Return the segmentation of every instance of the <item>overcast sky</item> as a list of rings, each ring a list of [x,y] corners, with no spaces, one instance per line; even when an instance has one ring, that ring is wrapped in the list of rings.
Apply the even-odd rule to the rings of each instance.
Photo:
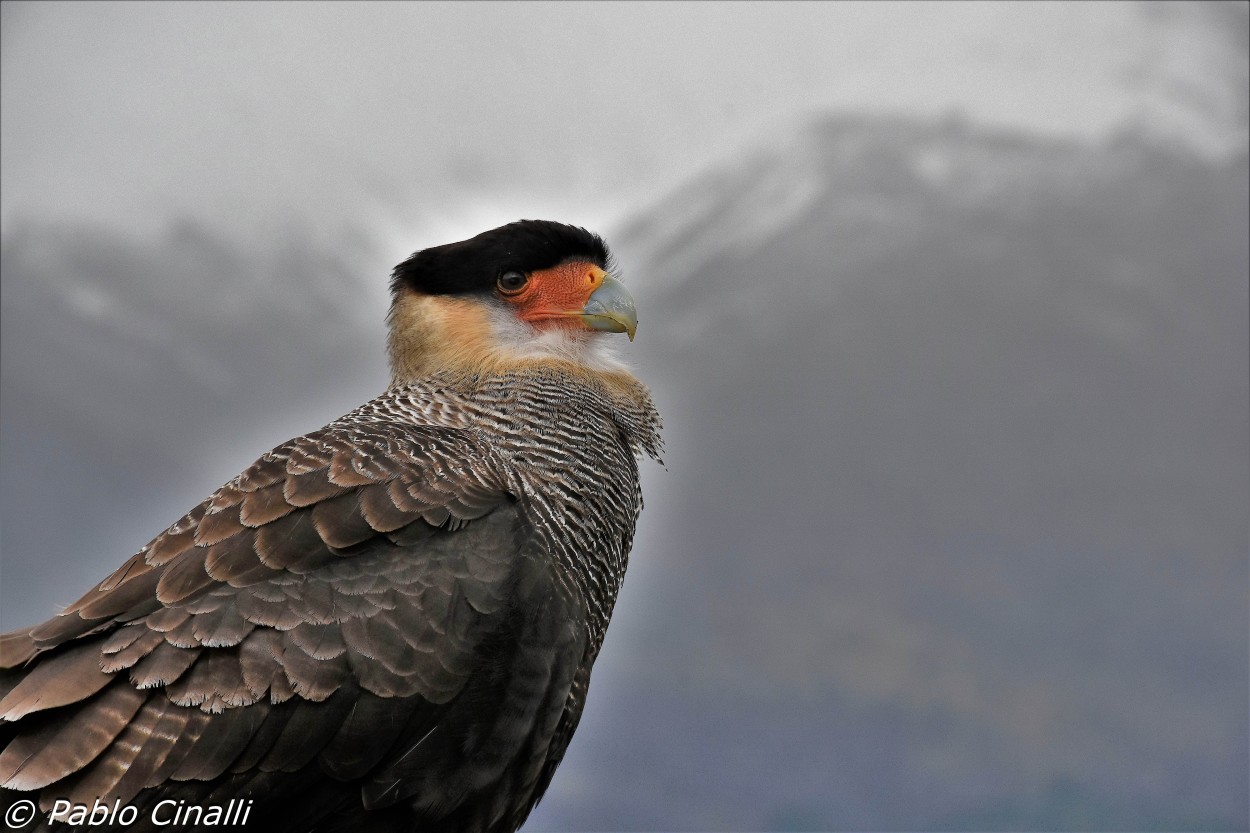
[[[1196,9],[1191,4],[985,3],[629,3],[305,4],[175,3],[3,3],[3,229],[8,235],[16,218],[85,219],[139,235],[164,230],[171,217],[192,217],[234,237],[263,236],[287,222],[309,223],[323,234],[360,229],[405,251],[522,216],[553,216],[598,227],[633,213],[710,162],[789,129],[807,114],[835,111],[963,114],[977,121],[1051,134],[1099,136],[1148,113],[1218,150],[1241,117],[1224,98],[1184,102],[1187,76],[1221,68],[1244,35],[1220,20],[1243,13],[1245,3]]]

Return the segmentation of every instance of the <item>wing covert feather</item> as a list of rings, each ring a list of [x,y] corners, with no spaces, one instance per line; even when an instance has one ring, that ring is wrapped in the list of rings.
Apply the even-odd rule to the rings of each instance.
[[[0,702],[0,713],[11,720],[53,709],[62,710],[23,728],[0,756],[0,781],[10,788],[34,789],[51,785],[128,797],[169,780],[203,780],[252,771],[294,771],[315,758],[334,777],[357,778],[382,760],[399,735],[378,735],[374,721],[427,731],[473,673],[476,655],[506,609],[512,574],[527,536],[506,469],[485,444],[466,431],[380,424],[354,430],[332,427],[279,446],[173,525],[61,615],[38,627],[3,637],[5,667],[31,662],[25,676]]]

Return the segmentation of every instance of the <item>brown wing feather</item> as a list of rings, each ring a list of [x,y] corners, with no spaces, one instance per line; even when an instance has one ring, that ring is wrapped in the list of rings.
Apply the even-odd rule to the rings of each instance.
[[[126,802],[140,791],[147,776],[164,759],[157,747],[163,745],[166,751],[172,747],[174,736],[158,734],[168,703],[159,697],[149,697],[114,741],[114,752],[95,764],[56,784],[58,791],[66,798],[76,803],[90,804],[97,798],[110,803],[115,800]],[[147,766],[136,765],[141,758],[147,761]]]
[[[508,549],[515,563],[520,517],[509,496],[505,470],[473,435],[447,430],[373,425],[368,432],[327,429],[277,448],[188,514],[71,607],[45,625],[3,636],[1,662],[23,678],[0,701],[0,712],[15,723],[15,738],[0,755],[0,782],[18,790],[51,789],[129,797],[173,780],[210,781],[234,772],[299,770],[319,755],[327,773],[356,778],[383,759],[400,735],[377,732],[376,719],[398,727],[430,724],[464,684],[493,614],[503,611],[508,573],[492,566]],[[469,479],[445,457],[465,456],[482,464]],[[473,521],[455,532],[434,528],[451,518]],[[472,552],[482,547],[493,552],[483,561]],[[420,485],[438,478],[439,488]]]
[[[36,642],[27,631],[16,631],[0,635],[0,668],[7,669],[12,669],[20,667],[30,660],[37,652],[38,648]],[[7,692],[0,691],[0,695]]]
[[[80,769],[97,758],[125,728],[148,695],[125,685],[114,685],[64,720],[42,720],[38,727],[29,733],[20,733],[0,755],[0,778],[10,789],[31,790],[44,787]]]
[[[101,690],[110,682],[111,676],[102,671],[98,645],[84,645],[61,653],[33,666],[25,678],[0,701],[0,720],[15,721],[28,714],[76,702]]]
[[[138,688],[172,687],[196,661],[200,653],[198,649],[177,647],[161,638],[159,644],[130,667],[129,676],[132,685]]]

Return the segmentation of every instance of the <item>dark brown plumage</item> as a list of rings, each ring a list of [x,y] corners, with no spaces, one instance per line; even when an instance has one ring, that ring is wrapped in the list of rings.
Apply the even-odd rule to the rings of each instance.
[[[658,420],[645,389],[604,351],[605,331],[634,331],[632,304],[610,275],[603,241],[578,228],[525,220],[415,256],[396,270],[390,326],[393,381],[386,393],[324,428],[280,445],[188,513],[67,610],[42,625],[0,636],[0,777],[5,803],[35,797],[46,812],[58,798],[89,806],[97,799],[137,808],[128,830],[162,829],[151,816],[157,805],[223,805],[232,798],[250,802],[246,829],[277,831],[349,830],[510,831],[519,827],[550,781],[578,722],[590,674],[620,586],[639,510],[638,456],[659,453]]]

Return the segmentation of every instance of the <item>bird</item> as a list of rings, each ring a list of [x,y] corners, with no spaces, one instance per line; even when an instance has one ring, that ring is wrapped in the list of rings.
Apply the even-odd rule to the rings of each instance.
[[[208,830],[225,824],[262,831],[448,831],[497,833],[519,829],[550,783],[581,717],[591,675],[622,583],[642,505],[639,471],[644,458],[662,459],[661,421],[648,390],[617,353],[621,333],[634,340],[638,314],[603,238],[583,228],[545,220],[519,220],[461,241],[416,251],[391,272],[387,348],[392,378],[385,392],[322,428],[277,446],[184,515],[73,604],[42,624],[0,635],[0,806],[38,806],[33,829]]]

